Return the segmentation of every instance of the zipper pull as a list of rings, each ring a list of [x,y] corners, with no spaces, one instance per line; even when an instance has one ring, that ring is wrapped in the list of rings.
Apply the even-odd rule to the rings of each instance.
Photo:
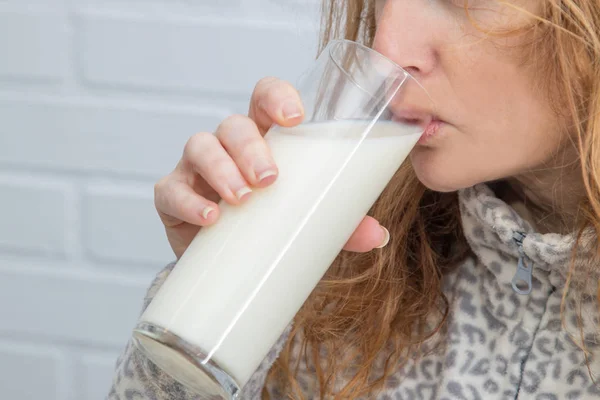
[[[522,295],[526,295],[530,293],[532,288],[532,276],[533,262],[527,263],[528,258],[525,254],[523,248],[523,241],[527,235],[518,231],[513,234],[513,239],[517,244],[519,256],[517,270],[512,280],[512,287],[515,292]]]

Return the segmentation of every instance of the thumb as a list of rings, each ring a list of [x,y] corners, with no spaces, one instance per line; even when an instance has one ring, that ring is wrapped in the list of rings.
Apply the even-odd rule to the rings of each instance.
[[[366,216],[352,235],[344,247],[344,250],[355,252],[367,252],[376,248],[380,248],[384,247],[388,244],[390,237],[389,231],[380,225],[378,221],[371,217]]]

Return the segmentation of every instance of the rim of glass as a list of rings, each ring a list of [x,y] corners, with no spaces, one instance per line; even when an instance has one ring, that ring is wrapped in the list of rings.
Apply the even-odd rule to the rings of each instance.
[[[211,359],[202,350],[186,341],[174,333],[166,329],[152,323],[142,321],[134,328],[133,339],[134,345],[153,362],[159,366],[164,365],[161,359],[156,357],[154,353],[148,349],[140,339],[147,339],[165,347],[182,357],[195,368],[205,374],[208,379],[215,385],[211,388],[221,392],[220,396],[229,399],[237,399],[241,392],[240,387],[234,378]],[[196,386],[188,382],[184,383],[173,375],[170,375],[176,380],[184,385],[201,394],[202,387]]]
[[[398,70],[404,74],[406,78],[410,79],[426,94],[434,109],[436,108],[432,98],[429,93],[415,77],[394,61],[375,50],[361,43],[346,39],[334,39],[329,41],[326,47],[328,50],[328,54],[330,58],[341,71],[348,75],[348,71],[340,65],[332,53],[334,48],[333,44],[348,44],[359,48],[362,50],[375,55],[388,63],[394,68]]]

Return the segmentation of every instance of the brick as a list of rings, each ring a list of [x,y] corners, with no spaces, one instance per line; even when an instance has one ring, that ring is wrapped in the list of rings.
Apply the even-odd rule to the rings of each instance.
[[[257,81],[264,76],[273,75],[294,82],[312,63],[316,52],[314,44],[316,36],[315,31],[281,25],[253,24],[244,21],[218,20],[214,18],[204,21],[161,21],[138,19],[110,18],[85,14],[80,17],[78,25],[81,39],[78,53],[84,79],[89,83],[175,90],[198,90],[212,93],[249,95]]]
[[[184,12],[199,12],[217,8],[225,12],[230,13],[240,7],[244,0],[217,0],[210,2],[197,2],[185,0],[128,0],[126,3],[121,0],[78,0],[78,4],[82,4],[88,7],[98,8],[100,5],[103,9],[109,6],[111,10],[134,10],[138,12],[151,13],[155,11],[159,11],[171,13]],[[144,9],[140,11],[139,4],[144,4]],[[303,1],[301,0],[292,0],[295,1]]]
[[[20,400],[33,399],[60,400],[59,376],[62,362],[60,353],[52,349],[14,344],[15,343],[0,342],[0,385],[3,399]]]
[[[227,112],[218,115],[216,111],[200,112],[153,109],[138,109],[131,107],[115,107],[73,104],[66,101],[35,102],[0,100],[0,161],[17,165],[84,171],[106,172],[149,177],[155,179],[171,171],[181,156],[183,147],[189,136],[201,130],[209,131],[214,129]]]
[[[310,35],[303,35],[302,42],[310,43],[312,41],[316,47],[320,25],[321,7],[322,0],[246,0],[245,6],[242,11],[245,18],[251,18],[256,20],[275,21],[283,21],[290,26],[302,26],[303,30],[311,31]],[[314,56],[315,52],[310,55]]]
[[[123,348],[130,336],[140,311],[146,288],[151,283],[149,278],[146,283],[121,279],[117,275],[112,279],[103,279],[86,276],[57,275],[38,270],[30,271],[16,268],[12,270],[0,270],[0,291],[2,298],[11,300],[0,302],[0,334],[23,335],[27,337],[48,338],[65,342],[86,343],[109,346],[117,351]],[[46,398],[42,396],[25,398]]]
[[[6,251],[30,252],[52,256],[64,256],[66,245],[66,221],[67,217],[66,202],[67,190],[65,186],[55,185],[32,179],[27,179],[7,182],[6,176],[0,176],[0,231],[0,247]]]
[[[77,4],[81,10],[109,11],[113,14],[118,13],[141,15],[177,16],[187,17],[192,16],[205,17],[212,14],[217,17],[235,18],[239,19],[271,22],[276,21],[284,21],[293,24],[297,23],[308,24],[318,30],[321,0],[217,0],[213,1],[161,0],[129,0],[125,3],[121,0],[79,0]],[[281,20],[276,18],[286,18]],[[143,9],[140,4],[144,5]]]
[[[152,204],[152,182],[173,169],[189,136],[198,131],[212,131],[231,110],[246,112],[248,96],[258,79],[271,74],[293,81],[312,64],[316,51],[316,19],[304,4],[318,4],[318,0],[218,0],[214,1],[164,0],[78,0],[70,3],[64,0],[0,0],[0,210],[0,298],[10,300],[0,302],[0,399],[104,400],[112,378],[115,359],[127,342],[138,317],[145,291],[155,272],[173,257]],[[81,197],[74,196],[80,187]]]
[[[105,400],[110,389],[114,373],[115,364],[118,357],[118,352],[111,355],[91,354],[82,356],[81,365],[82,381],[81,383],[82,395],[77,397],[80,400]]]
[[[165,235],[164,228],[155,210],[153,200],[153,187],[149,185],[141,190],[131,190],[126,186],[95,185],[88,188],[84,196],[83,207],[84,244],[87,254],[95,259],[133,263],[155,266],[164,265],[176,258],[171,250]]]
[[[265,9],[269,9],[269,13],[280,11],[283,12],[287,12],[294,15],[304,15],[310,17],[314,20],[319,21],[321,0],[287,0],[283,1],[279,0],[263,0],[264,5],[261,7],[257,7],[255,1],[251,0],[247,0],[248,4],[252,4],[254,9],[260,10],[264,13]]]
[[[44,12],[34,13],[0,12],[0,54],[2,54],[2,62],[0,62],[0,77],[6,78],[15,77],[58,81],[63,78],[66,64],[67,50],[67,32],[64,18],[57,14]]]

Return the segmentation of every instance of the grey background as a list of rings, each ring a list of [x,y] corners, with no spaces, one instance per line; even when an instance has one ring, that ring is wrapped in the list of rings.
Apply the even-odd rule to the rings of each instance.
[[[14,400],[100,400],[106,396],[115,359],[131,334],[145,289],[156,272],[173,258],[152,203],[153,182],[173,168],[187,138],[197,131],[212,131],[221,119],[234,112],[246,112],[250,92],[258,79],[271,74],[294,82],[309,67],[316,53],[318,22],[318,0],[1,0],[0,7],[0,398]]]

